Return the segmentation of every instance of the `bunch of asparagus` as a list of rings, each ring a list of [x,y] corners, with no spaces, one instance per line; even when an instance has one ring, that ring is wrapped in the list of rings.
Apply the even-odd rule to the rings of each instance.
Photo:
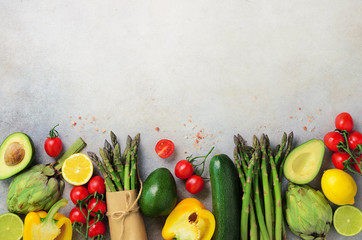
[[[99,153],[103,161],[101,161],[95,153],[91,152],[87,152],[88,156],[92,159],[98,167],[105,180],[106,187],[108,192],[113,192],[127,190],[132,190],[138,188],[138,173],[137,169],[138,165],[138,148],[140,140],[140,134],[138,133],[133,139],[128,135],[126,143],[126,147],[122,155],[121,152],[121,147],[116,135],[111,131],[110,134],[112,145],[105,139],[104,147],[99,149]]]
[[[244,140],[239,134],[234,136],[235,149],[234,150],[234,156],[235,162],[243,189],[241,220],[241,239],[252,239],[276,240],[287,239],[286,232],[286,226],[283,217],[281,182],[282,178],[284,161],[290,152],[292,147],[293,137],[293,131],[288,135],[284,133],[280,144],[275,147],[274,151],[272,151],[268,136],[263,134],[259,140],[255,135],[253,138],[253,146],[247,146]]]

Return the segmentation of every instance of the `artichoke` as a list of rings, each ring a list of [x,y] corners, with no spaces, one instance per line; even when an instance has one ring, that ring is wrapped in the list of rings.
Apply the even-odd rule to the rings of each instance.
[[[62,156],[58,161],[52,164],[41,164],[33,166],[32,168],[16,176],[10,184],[7,199],[8,211],[20,214],[27,214],[28,212],[44,210],[45,211],[49,210],[59,198],[62,194],[64,189],[64,181],[60,178],[62,166],[66,158],[73,154],[78,152],[84,148],[86,144],[80,137]]]
[[[296,185],[290,182],[286,194],[286,220],[292,232],[296,235],[303,239],[326,239],[326,235],[329,231],[333,216],[332,209],[327,200],[322,193],[306,185]]]

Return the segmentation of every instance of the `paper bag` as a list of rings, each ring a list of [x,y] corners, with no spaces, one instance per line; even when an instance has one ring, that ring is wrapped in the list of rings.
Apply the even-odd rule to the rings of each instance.
[[[107,209],[108,209],[107,214],[109,222],[110,230],[110,235],[112,240],[147,240],[147,236],[145,228],[144,221],[142,215],[139,210],[138,201],[137,190],[125,190],[127,191],[109,192],[106,193]]]

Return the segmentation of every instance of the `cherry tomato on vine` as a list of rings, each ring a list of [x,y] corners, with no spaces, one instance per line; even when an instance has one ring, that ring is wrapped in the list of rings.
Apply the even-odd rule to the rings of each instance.
[[[99,194],[104,194],[106,190],[105,187],[104,180],[103,178],[99,176],[95,176],[89,181],[88,186],[88,190],[90,194],[92,194],[96,192],[101,193]]]
[[[360,144],[362,144],[362,135],[361,133],[357,131],[354,131],[349,134],[348,139],[349,148],[353,150]]]
[[[97,204],[97,200],[96,198],[92,198],[89,202],[87,208],[88,210],[92,210],[91,211],[90,215],[94,217],[96,212],[100,211],[104,214],[106,211],[106,203],[103,201],[99,199]]]
[[[101,221],[96,222],[93,226],[92,224],[94,223],[94,219],[93,219],[89,221],[89,226],[92,226],[89,228],[89,232],[88,234],[90,238],[93,238],[99,235],[104,235],[106,231],[106,228],[103,222]]]
[[[345,130],[349,132],[352,131],[353,127],[353,120],[350,114],[346,112],[344,112],[339,114],[338,114],[335,120],[335,125],[336,129],[343,130]]]
[[[194,194],[198,193],[202,190],[204,186],[204,182],[203,178],[197,175],[192,175],[186,182],[186,190],[191,193]]]
[[[337,145],[341,142],[345,142],[344,138],[342,136],[339,132],[330,132],[326,134],[324,138],[324,142],[327,148],[333,151],[338,151]]]
[[[84,208],[83,207],[81,211],[79,207],[75,207],[70,211],[69,218],[73,224],[75,222],[83,223],[81,224],[86,225],[87,221],[85,216],[87,216],[87,210]]]
[[[192,175],[194,171],[192,164],[189,161],[185,160],[181,160],[176,164],[175,169],[175,173],[176,177],[180,178],[181,179],[186,179],[192,176]]]
[[[174,147],[175,148],[174,144],[171,140],[165,139],[160,139],[162,140],[158,141],[155,147],[155,150],[159,157],[163,158],[167,158],[171,156],[174,151]]]
[[[358,165],[358,164],[354,163],[353,165],[357,172],[358,171],[360,174],[361,172],[361,170],[359,166]],[[360,155],[356,157],[356,158],[359,164],[360,163],[361,163],[362,155],[361,153]]]
[[[70,193],[70,197],[73,203],[76,204],[78,200],[82,200],[89,196],[89,193],[87,189],[83,186],[77,186],[73,187]]]
[[[336,152],[332,154],[332,161],[335,167],[339,169],[343,170],[344,166],[343,163],[349,159],[350,157],[350,155],[348,153],[344,152]]]
[[[57,125],[50,130],[49,135],[44,144],[44,148],[47,154],[51,157],[56,157],[61,153],[63,144],[60,138],[58,137],[59,135],[57,131],[54,129],[59,125]]]

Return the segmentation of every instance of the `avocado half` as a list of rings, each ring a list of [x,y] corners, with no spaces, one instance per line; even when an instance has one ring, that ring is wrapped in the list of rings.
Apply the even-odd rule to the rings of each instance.
[[[285,177],[291,182],[298,184],[306,184],[310,182],[315,178],[319,171],[321,167],[323,160],[325,150],[325,146],[323,141],[318,139],[312,139],[300,145],[291,151],[287,157],[285,161],[283,169]]]
[[[6,179],[18,173],[27,167],[31,163],[33,156],[34,149],[31,138],[25,134],[20,132],[16,132],[8,136],[3,142],[0,147],[0,179]]]

